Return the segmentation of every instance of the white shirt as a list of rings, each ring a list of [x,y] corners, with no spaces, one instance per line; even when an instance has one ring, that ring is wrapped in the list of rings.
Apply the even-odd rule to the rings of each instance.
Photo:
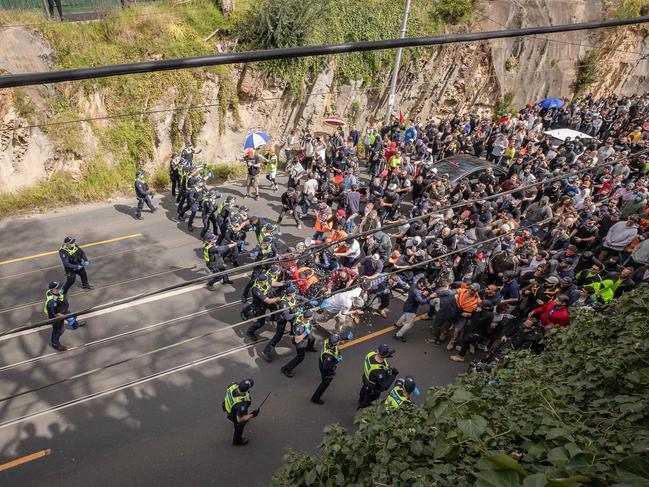
[[[307,195],[311,197],[315,196],[316,193],[318,188],[318,181],[315,179],[309,179],[304,183],[303,192]]]
[[[359,297],[362,291],[362,288],[356,288],[351,290],[334,295],[326,299],[323,303],[323,308],[327,311],[333,314],[347,314],[350,310],[352,306],[352,301],[354,297]]]
[[[360,256],[361,248],[359,243],[355,238],[353,242],[348,248],[349,249],[347,250],[352,252],[347,256],[349,257],[353,259],[354,259]]]

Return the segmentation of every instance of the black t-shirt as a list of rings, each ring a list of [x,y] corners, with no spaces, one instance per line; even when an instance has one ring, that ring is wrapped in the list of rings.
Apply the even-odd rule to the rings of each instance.
[[[255,176],[259,174],[260,170],[258,166],[259,162],[259,157],[255,156],[251,158],[246,158],[246,162],[248,171],[248,175],[253,176]]]
[[[56,298],[48,301],[46,306],[48,317],[49,319],[53,318],[60,313],[67,314],[69,307],[67,299],[60,300]]]

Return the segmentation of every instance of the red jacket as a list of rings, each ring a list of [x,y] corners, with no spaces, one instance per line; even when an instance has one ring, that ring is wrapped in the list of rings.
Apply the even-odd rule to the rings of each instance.
[[[531,311],[533,315],[539,315],[541,325],[545,327],[551,326],[564,327],[570,325],[570,315],[567,307],[559,308],[555,308],[555,302],[552,300],[547,303]]]

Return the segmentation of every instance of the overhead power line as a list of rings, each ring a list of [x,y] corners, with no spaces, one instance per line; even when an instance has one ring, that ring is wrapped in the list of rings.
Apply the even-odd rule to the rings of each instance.
[[[526,28],[484,32],[374,41],[365,41],[334,45],[323,45],[278,49],[261,50],[193,57],[102,66],[61,71],[28,73],[0,76],[0,88],[6,88],[123,75],[220,65],[266,61],[278,59],[287,59],[398,48],[417,47],[425,47],[444,44],[479,41],[493,39],[519,37],[622,26],[649,22],[649,15],[635,18]]]

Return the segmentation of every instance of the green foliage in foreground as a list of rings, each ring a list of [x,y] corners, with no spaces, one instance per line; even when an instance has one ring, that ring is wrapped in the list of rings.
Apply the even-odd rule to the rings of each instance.
[[[285,457],[285,463],[273,479],[272,486],[374,485],[513,487],[568,487],[588,483],[593,486],[640,487],[649,485],[649,287],[645,286],[611,304],[605,312],[599,315],[579,314],[569,328],[547,339],[547,349],[543,354],[516,353],[489,377],[482,374],[463,375],[449,386],[430,388],[424,405],[387,416],[381,405],[357,415],[358,431],[350,436],[338,424],[327,427],[319,456],[291,450]]]

